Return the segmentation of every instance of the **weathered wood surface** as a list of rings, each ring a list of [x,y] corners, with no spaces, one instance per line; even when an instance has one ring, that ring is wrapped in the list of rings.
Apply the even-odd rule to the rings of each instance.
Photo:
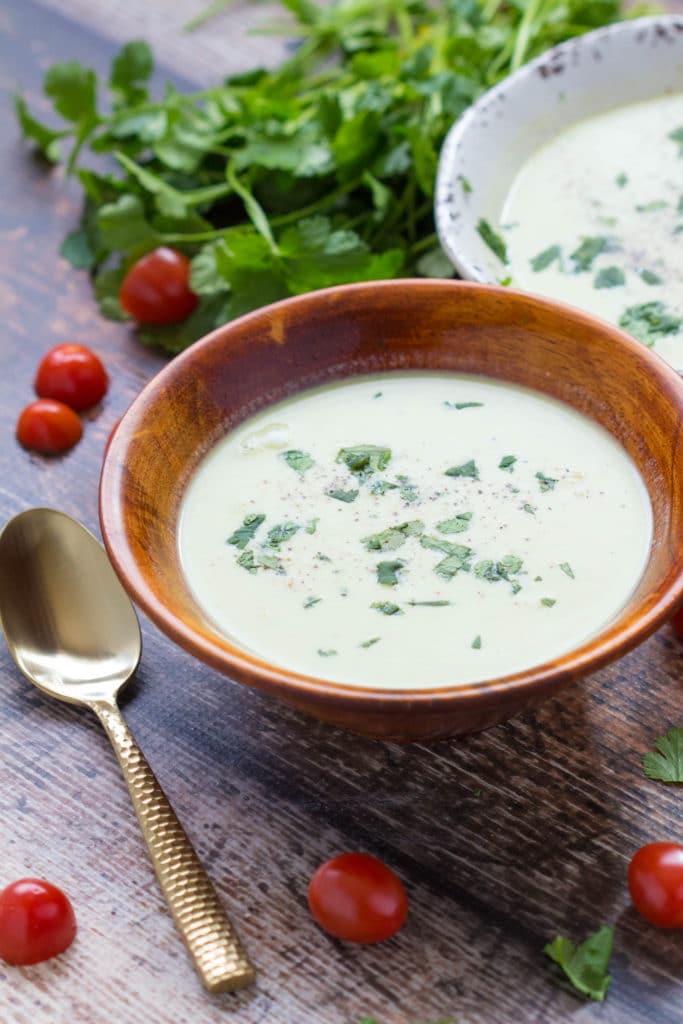
[[[680,934],[655,932],[630,908],[624,878],[630,854],[646,840],[682,838],[681,791],[645,780],[639,762],[661,731],[681,721],[682,646],[667,628],[618,664],[524,716],[478,736],[430,747],[400,747],[363,740],[323,726],[227,680],[195,662],[144,622],[144,655],[124,711],[262,971],[255,990],[212,998],[203,992],[158,891],[115,760],[97,723],[85,712],[44,698],[18,674],[3,645],[0,651],[0,886],[23,874],[47,877],[72,894],[81,930],[73,947],[58,960],[25,970],[0,966],[0,1020],[5,1024],[202,1024],[230,1020],[243,1024],[354,1024],[365,1013],[386,1024],[451,1018],[461,1024],[586,1024],[677,1024],[683,1020],[683,953]],[[77,219],[77,191],[31,160],[18,140],[8,105],[3,103],[0,226],[0,432],[0,522],[28,506],[46,504],[68,511],[97,532],[97,481],[105,440],[113,424],[163,359],[139,346],[128,328],[100,320],[85,276],[70,269],[57,254],[58,242]],[[378,947],[351,947],[326,938],[313,924],[304,905],[307,880],[320,861],[347,848],[369,850],[396,867],[412,897],[410,919],[400,936]],[[64,459],[48,461],[26,454],[13,439],[16,414],[29,399],[36,362],[48,346],[68,339],[90,344],[103,355],[113,383],[102,410],[87,423],[83,442]],[[26,0],[0,6],[0,82],[5,92],[20,84],[38,105],[40,73],[52,60],[73,58],[104,67],[112,46]],[[612,921],[617,924],[612,987],[604,1007],[584,1002],[558,981],[541,947],[558,932],[577,938]],[[140,10],[167,4],[117,4],[116,31],[134,35]],[[227,70],[236,36],[225,17],[211,29],[225,37]],[[202,47],[190,37],[175,41],[188,55]],[[86,5],[72,0],[60,6],[81,13]]]

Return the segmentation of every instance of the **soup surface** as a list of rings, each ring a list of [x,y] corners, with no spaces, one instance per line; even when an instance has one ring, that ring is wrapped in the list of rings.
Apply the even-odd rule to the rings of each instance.
[[[462,684],[520,670],[566,652],[608,623],[628,599],[642,573],[651,540],[651,511],[646,489],[631,459],[606,431],[569,407],[531,391],[481,377],[403,372],[350,380],[303,393],[258,413],[224,438],[199,465],[181,508],[179,539],[181,561],[191,590],[216,626],[242,648],[291,670],[360,686],[403,689]]]
[[[567,301],[623,327],[655,350],[677,369],[683,372],[683,93],[617,108],[572,126],[533,154],[521,168],[506,199],[501,220],[513,284],[527,290]]]

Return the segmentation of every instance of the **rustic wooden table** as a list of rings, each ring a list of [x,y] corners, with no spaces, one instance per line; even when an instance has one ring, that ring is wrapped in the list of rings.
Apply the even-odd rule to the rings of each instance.
[[[239,994],[210,997],[202,990],[158,890],[118,768],[100,728],[88,713],[45,699],[21,677],[2,646],[0,665],[0,886],[24,875],[45,876],[71,893],[80,924],[76,943],[59,959],[28,969],[0,967],[0,1020],[5,1024],[206,1024],[231,1019],[242,1024],[355,1024],[365,1014],[384,1024],[451,1018],[461,1024],[583,1023],[670,1024],[683,1021],[681,937],[649,928],[630,907],[624,879],[629,856],[644,841],[682,838],[681,791],[645,780],[639,763],[658,735],[681,720],[682,646],[667,627],[630,656],[537,710],[481,735],[433,746],[400,747],[360,739],[310,720],[234,683],[194,661],[144,622],[144,656],[125,713],[261,969],[257,987]],[[46,172],[20,144],[8,104],[2,106],[0,309],[4,319],[0,350],[0,522],[31,505],[51,505],[73,514],[97,533],[97,483],[105,438],[129,402],[164,360],[140,346],[128,328],[99,319],[86,276],[73,271],[57,254],[58,242],[77,220],[79,196],[58,171]],[[248,6],[213,22],[197,39],[179,33],[181,23],[201,2],[146,5],[18,0],[0,5],[0,83],[7,92],[19,85],[40,108],[40,75],[53,60],[77,59],[103,69],[113,45],[91,28],[126,37],[146,31],[169,67],[203,80],[262,57],[277,59],[273,44],[235,37],[254,13]],[[352,947],[329,939],[312,923],[305,905],[306,882],[318,863],[349,848],[371,851],[395,867],[410,890],[411,916],[400,936],[378,947]],[[87,423],[83,442],[67,457],[49,461],[28,454],[13,441],[14,419],[31,396],[35,363],[48,346],[68,339],[92,345],[104,356],[113,385],[101,411]],[[580,939],[603,923],[616,923],[613,981],[605,1006],[584,1002],[559,981],[541,948],[558,932]],[[54,10],[59,5],[74,16],[70,23]]]

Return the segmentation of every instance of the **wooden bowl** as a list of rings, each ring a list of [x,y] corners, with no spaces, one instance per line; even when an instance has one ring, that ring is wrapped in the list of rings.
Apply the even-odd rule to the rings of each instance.
[[[148,616],[176,643],[231,678],[252,685],[322,719],[368,736],[401,741],[444,738],[492,726],[618,657],[647,637],[672,613],[683,592],[683,382],[665,362],[623,332],[580,311],[522,293],[480,284],[422,280],[367,283],[319,291],[272,305],[222,327],[174,359],[145,388],[123,418],[108,447],[101,478],[100,513],[105,545],[124,586]],[[406,691],[367,689],[322,680],[284,669],[241,650],[213,628],[189,591],[178,560],[177,523],[182,496],[201,459],[218,440],[247,416],[300,390],[356,374],[421,369],[481,374],[535,389],[563,401],[602,424],[630,453],[648,488],[653,510],[653,542],[639,587],[615,620],[596,636],[561,657],[511,675],[468,685]]]

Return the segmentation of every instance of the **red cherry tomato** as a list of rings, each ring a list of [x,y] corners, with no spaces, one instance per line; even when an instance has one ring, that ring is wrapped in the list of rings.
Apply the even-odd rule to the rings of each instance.
[[[98,356],[86,347],[78,344],[66,343],[54,347],[44,356],[39,365],[34,384],[36,393],[42,398],[51,398],[67,404],[76,410],[83,410],[95,405],[104,397],[108,388],[108,377],[103,365]]]
[[[58,888],[46,881],[30,878],[26,878],[12,883],[0,893],[0,958],[13,965],[25,965],[37,963],[58,955],[68,948],[76,935],[77,925],[72,905],[66,895]]]
[[[23,446],[45,454],[57,454],[67,451],[79,441],[82,435],[82,424],[76,412],[64,403],[50,399],[38,399],[24,408],[18,419],[16,433],[17,438]]]
[[[670,621],[671,626],[678,636],[683,637],[683,605],[681,605],[678,610],[673,616]]]
[[[189,288],[190,263],[185,255],[168,247],[159,247],[143,257],[133,265],[127,273],[120,288],[119,299],[124,310],[141,324],[171,324],[185,319],[197,306],[198,298]]]
[[[631,861],[628,872],[628,885],[632,900],[639,913],[649,922],[657,927],[671,929],[683,929],[683,846],[672,842],[656,842],[647,845],[638,850]]]
[[[319,867],[309,883],[308,902],[312,916],[322,929],[337,938],[358,943],[375,943],[391,937],[401,928],[407,918],[408,900],[402,883],[393,871],[373,856],[362,853],[345,853],[330,860]]]

